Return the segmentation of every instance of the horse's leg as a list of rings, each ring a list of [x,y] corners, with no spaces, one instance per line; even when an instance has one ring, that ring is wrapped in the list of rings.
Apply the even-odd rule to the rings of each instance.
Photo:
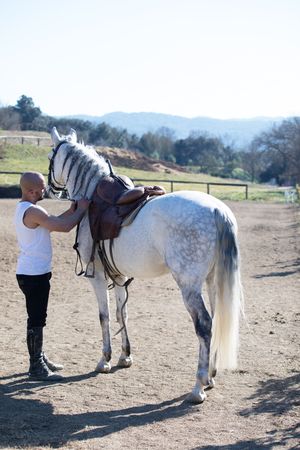
[[[217,296],[215,283],[215,279],[214,268],[209,274],[206,279],[208,296],[209,298],[210,306],[212,321],[214,316],[216,304],[216,298]],[[214,377],[215,377],[217,373],[216,364],[216,353],[214,356],[210,358],[209,373],[209,387],[211,388],[215,386]]]
[[[191,289],[192,288],[186,288],[182,290],[183,298],[186,306],[192,318],[197,336],[199,340],[199,354],[197,374],[196,379],[196,383],[192,392],[187,399],[194,403],[200,403],[204,401],[206,397],[204,390],[205,387],[209,386],[209,373],[208,375],[209,367],[210,347],[212,320],[205,306],[203,297],[201,293]]]
[[[90,278],[90,281],[94,289],[97,298],[99,310],[99,317],[102,330],[103,347],[102,348],[102,356],[100,360],[95,369],[97,372],[106,373],[110,372],[111,368],[111,363],[110,363],[112,351],[111,347],[110,326],[109,299],[107,288],[107,282],[105,278],[103,273],[96,271],[94,278]]]
[[[132,365],[132,359],[130,351],[130,343],[128,338],[127,327],[127,323],[128,319],[126,299],[127,296],[125,287],[116,285],[114,289],[115,293],[116,301],[116,315],[117,321],[120,327],[121,332],[122,344],[122,349],[120,357],[118,362],[118,366],[127,368]],[[126,278],[121,278],[117,279],[119,284],[125,284]]]

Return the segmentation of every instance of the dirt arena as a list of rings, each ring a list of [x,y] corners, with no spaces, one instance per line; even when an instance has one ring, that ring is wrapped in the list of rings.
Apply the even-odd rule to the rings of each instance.
[[[0,252],[1,269],[0,278],[1,309],[0,320],[0,448],[48,449],[52,448],[75,449],[194,449],[262,449],[299,448],[299,396],[300,246],[300,214],[298,206],[291,205],[242,202],[229,204],[238,219],[247,320],[241,324],[240,364],[237,372],[217,374],[215,389],[208,391],[208,399],[201,405],[189,405],[183,400],[193,387],[197,360],[197,341],[191,320],[182,302],[178,289],[170,276],[146,281],[136,279],[130,288],[129,311],[129,331],[134,361],[132,368],[118,370],[116,365],[120,351],[120,335],[113,340],[112,372],[106,375],[94,373],[94,369],[101,353],[101,335],[96,300],[87,279],[75,277],[74,270],[76,257],[72,247],[75,234],[53,234],[54,258],[52,289],[45,335],[47,353],[53,360],[65,363],[64,382],[57,384],[30,382],[25,378],[28,365],[26,343],[26,318],[24,301],[15,281],[15,269],[17,249],[12,221],[16,200],[0,200],[0,221],[1,225]],[[47,200],[43,204],[50,212],[57,213],[66,207],[66,203]],[[112,330],[116,332],[114,300],[112,296],[111,306]]]

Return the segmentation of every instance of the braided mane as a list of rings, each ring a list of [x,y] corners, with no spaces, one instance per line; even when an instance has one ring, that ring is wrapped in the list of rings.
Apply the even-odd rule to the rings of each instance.
[[[81,196],[86,197],[88,189],[92,180],[101,178],[104,176],[109,174],[109,168],[107,163],[102,156],[95,151],[93,147],[85,146],[82,144],[68,144],[64,150],[64,159],[62,165],[62,173],[67,167],[66,184],[72,175],[75,181],[72,187],[72,196],[75,197],[79,192]]]

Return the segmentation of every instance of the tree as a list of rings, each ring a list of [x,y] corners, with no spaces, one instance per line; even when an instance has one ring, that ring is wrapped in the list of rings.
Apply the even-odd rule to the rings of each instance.
[[[222,162],[222,166],[219,172],[219,175],[226,178],[232,177],[234,173],[234,171],[239,165],[240,161],[239,154],[229,145],[225,145],[227,146],[222,145],[219,150],[220,152],[220,158]]]
[[[159,155],[158,148],[158,143],[159,139],[157,135],[153,133],[149,132],[144,134],[143,134],[139,142],[138,146],[138,150],[145,154],[146,156],[151,157]]]
[[[223,147],[222,141],[217,138],[204,135],[200,135],[192,134],[187,139],[176,141],[174,145],[174,153],[176,158],[176,162],[181,165],[194,165],[199,166],[199,168],[202,172],[216,175],[221,173],[223,165],[222,157]]]
[[[249,178],[251,182],[258,181],[260,174],[262,170],[262,152],[258,148],[257,142],[254,139],[250,145],[247,151],[242,151],[238,154],[240,155],[242,169],[249,174]]]
[[[264,132],[254,140],[253,144],[262,154],[262,164],[260,177],[261,181],[268,181],[274,177],[279,185],[286,184],[293,184],[300,183],[300,120],[299,116],[292,119],[284,120],[279,126],[274,126],[270,132]]]
[[[20,115],[15,111],[13,107],[9,106],[7,107],[0,108],[0,128],[4,129],[5,130],[20,130],[21,127],[20,122]]]
[[[36,118],[37,118],[42,114],[40,108],[34,106],[34,103],[31,97],[28,97],[24,95],[22,95],[17,102],[16,106],[14,107],[14,111],[15,111],[19,114],[21,123],[21,130],[30,130],[34,129],[33,127],[33,123]]]

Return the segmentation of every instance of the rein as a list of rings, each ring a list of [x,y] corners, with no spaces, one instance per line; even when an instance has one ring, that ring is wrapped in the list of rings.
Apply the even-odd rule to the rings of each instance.
[[[51,158],[49,163],[48,176],[48,184],[50,192],[57,198],[59,193],[62,194],[64,193],[69,200],[69,195],[67,190],[65,186],[60,185],[60,183],[55,179],[54,170],[54,164],[55,156],[56,156],[59,149],[63,144],[69,143],[68,141],[64,140],[59,143],[53,150],[53,154]],[[54,184],[53,182],[52,180],[54,180]]]

